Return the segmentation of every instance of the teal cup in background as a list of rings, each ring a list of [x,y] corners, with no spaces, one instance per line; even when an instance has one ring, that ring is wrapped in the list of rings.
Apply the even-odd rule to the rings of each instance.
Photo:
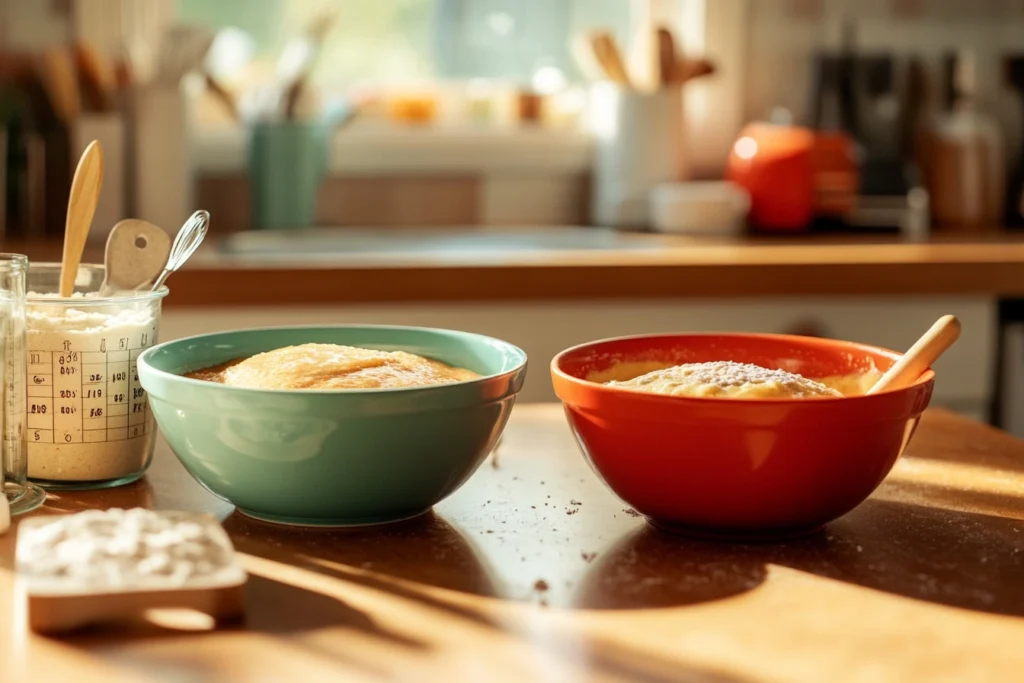
[[[258,229],[291,229],[308,228],[314,224],[317,194],[327,167],[328,151],[328,128],[319,122],[262,122],[252,126],[249,143],[249,170],[253,228]]]

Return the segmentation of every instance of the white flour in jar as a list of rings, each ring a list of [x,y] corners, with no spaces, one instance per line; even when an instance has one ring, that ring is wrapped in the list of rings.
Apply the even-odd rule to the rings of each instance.
[[[184,512],[157,512],[140,508],[130,509],[93,510],[42,520],[30,520],[19,531],[16,553],[17,573],[36,590],[113,590],[180,587],[198,583],[234,580],[244,576],[235,561],[233,548],[224,530],[211,516]]]
[[[94,295],[74,295],[88,304],[76,308],[74,303],[41,302],[57,296],[30,293],[27,307],[28,391],[27,422],[28,477],[48,482],[97,482],[121,479],[143,473],[151,455],[155,429],[137,373],[135,361],[141,351],[156,343],[158,300],[104,299],[101,305],[87,305],[99,299]]]

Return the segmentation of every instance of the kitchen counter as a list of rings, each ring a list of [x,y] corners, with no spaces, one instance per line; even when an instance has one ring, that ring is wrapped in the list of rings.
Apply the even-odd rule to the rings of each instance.
[[[0,538],[0,681],[71,680],[81,683],[322,680],[567,681],[712,681],[718,683],[774,681],[1011,681],[1024,667],[1024,554],[1021,550],[1024,526],[1024,442],[940,410],[927,413],[907,454],[871,500],[814,536],[780,545],[720,545],[671,537],[648,526],[601,485],[579,454],[558,405],[516,407],[496,459],[487,462],[467,484],[428,516],[396,526],[350,531],[324,531],[277,527],[245,519],[193,482],[161,441],[149,477],[131,486],[104,492],[59,492],[44,510],[55,514],[103,506],[144,506],[208,511],[222,518],[249,573],[246,626],[214,632],[199,618],[166,613],[158,624],[98,630],[56,640],[26,634],[11,603],[13,532]]]
[[[1024,236],[945,237],[922,243],[891,238],[813,237],[802,238],[713,240],[636,234],[595,247],[576,248],[573,241],[602,230],[551,228],[574,238],[552,249],[540,238],[532,248],[506,248],[492,240],[472,248],[419,250],[401,247],[411,231],[375,230],[377,249],[346,250],[352,232],[339,231],[331,244],[309,243],[305,251],[291,247],[290,242],[264,243],[253,249],[228,249],[234,237],[211,238],[183,270],[172,278],[169,307],[277,306],[376,303],[784,297],[789,296],[955,296],[1024,297]],[[33,260],[60,260],[59,241],[18,242],[10,239],[3,249],[28,254]],[[464,230],[457,235],[493,235],[516,236],[515,228]],[[419,243],[446,238],[435,231],[418,229]],[[89,247],[86,261],[102,261],[102,248]]]

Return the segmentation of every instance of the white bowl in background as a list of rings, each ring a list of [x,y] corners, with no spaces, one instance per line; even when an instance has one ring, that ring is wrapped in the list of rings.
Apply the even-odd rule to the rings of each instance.
[[[659,232],[712,235],[732,235],[743,231],[751,203],[750,196],[744,188],[727,181],[667,183],[659,185],[652,191],[649,199],[652,229]]]

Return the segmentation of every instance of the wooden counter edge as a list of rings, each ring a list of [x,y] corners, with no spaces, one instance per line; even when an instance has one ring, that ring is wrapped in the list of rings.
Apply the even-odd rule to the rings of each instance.
[[[220,256],[215,241],[201,250],[169,283],[171,293],[165,304],[172,307],[248,307],[385,303],[664,299],[684,298],[707,299],[783,297],[987,296],[992,297],[1024,296],[1024,241],[1009,239],[972,243],[925,242],[837,243],[833,241],[702,243],[644,251],[550,252],[502,259],[447,258],[427,261],[274,260]],[[59,260],[60,242],[46,240],[34,242],[7,241],[5,250],[26,253],[35,260]],[[86,251],[84,262],[102,261],[102,251],[95,245]]]

